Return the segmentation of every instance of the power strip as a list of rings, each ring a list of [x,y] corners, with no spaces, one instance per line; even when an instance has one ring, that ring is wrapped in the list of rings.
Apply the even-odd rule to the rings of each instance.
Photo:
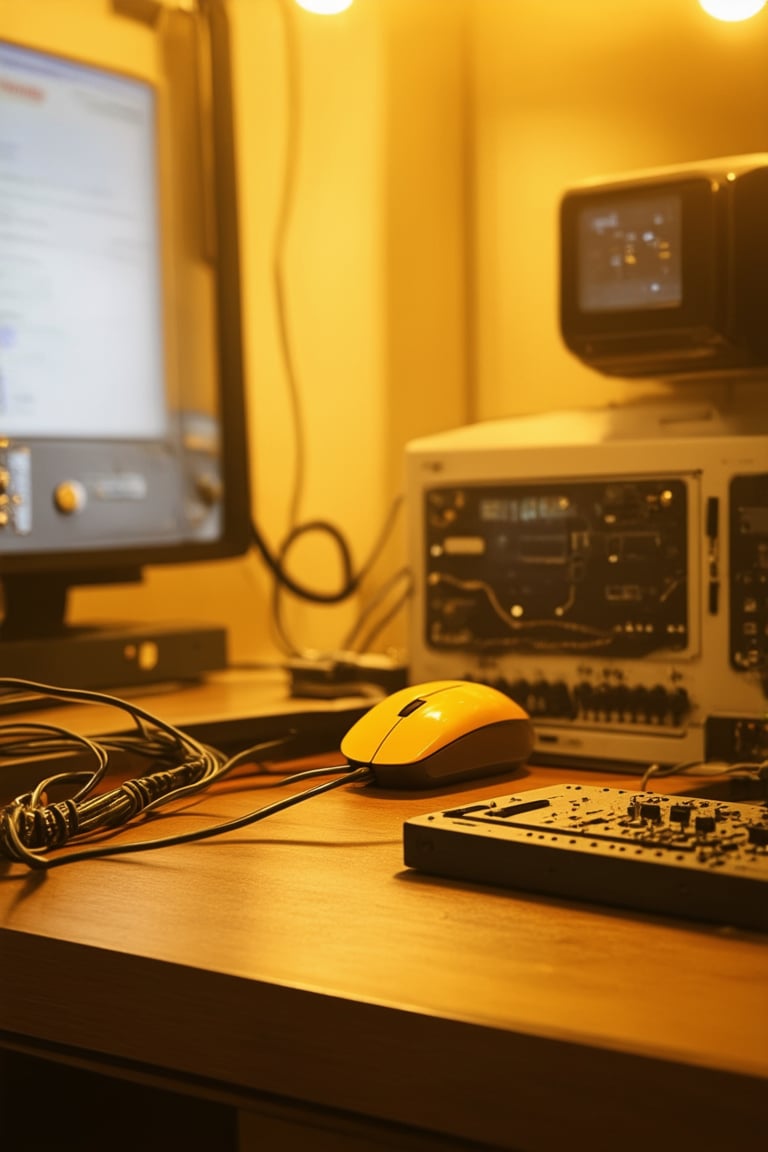
[[[768,931],[768,804],[748,803],[741,804],[575,784],[527,791],[411,818],[404,824],[404,857],[406,865],[435,875],[717,923],[742,928]]]

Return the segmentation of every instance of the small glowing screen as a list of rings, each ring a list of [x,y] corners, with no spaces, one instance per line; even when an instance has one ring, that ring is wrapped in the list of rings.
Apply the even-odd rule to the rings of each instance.
[[[681,198],[676,195],[653,195],[602,201],[582,208],[578,223],[579,306],[582,312],[630,311],[678,307],[682,301],[681,219],[682,213]]]

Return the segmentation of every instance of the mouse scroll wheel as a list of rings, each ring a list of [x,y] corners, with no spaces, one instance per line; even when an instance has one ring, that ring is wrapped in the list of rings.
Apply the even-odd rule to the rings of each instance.
[[[427,701],[423,698],[415,698],[410,701],[398,712],[398,716],[402,717],[406,717],[423,706]]]

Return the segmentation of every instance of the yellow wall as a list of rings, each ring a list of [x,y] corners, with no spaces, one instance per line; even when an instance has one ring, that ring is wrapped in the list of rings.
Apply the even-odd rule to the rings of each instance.
[[[768,12],[738,25],[713,21],[694,0],[479,0],[473,5],[475,100],[473,277],[476,416],[482,418],[563,407],[628,401],[661,389],[648,384],[611,382],[582,366],[565,351],[559,336],[557,308],[557,212],[561,191],[579,179],[640,168],[768,149]]]
[[[461,0],[362,0],[333,20],[301,12],[291,3],[283,5],[287,26],[277,0],[233,0],[232,10],[237,69],[247,358],[250,385],[255,515],[274,544],[288,528],[295,455],[286,373],[281,356],[272,264],[286,154],[286,47],[293,42],[299,109],[294,199],[287,236],[285,269],[286,313],[306,434],[305,484],[300,519],[327,518],[344,529],[358,563],[367,556],[392,501],[401,490],[402,445],[411,437],[466,421],[464,346],[465,310],[463,263],[466,231],[462,184],[464,135],[461,114],[466,81]],[[297,642],[305,646],[337,647],[357,611],[357,603],[336,609],[307,608],[289,599],[286,614]],[[338,587],[337,553],[324,537],[310,537],[292,552],[292,572],[324,590]],[[391,551],[375,578],[390,572],[398,559]]]
[[[365,556],[401,483],[402,446],[407,439],[470,421],[541,409],[635,399],[655,386],[607,381],[579,365],[562,347],[557,327],[557,204],[563,188],[582,177],[715,155],[768,149],[768,14],[736,27],[714,23],[690,0],[358,0],[346,14],[329,20],[297,11],[288,0],[231,0],[240,173],[245,345],[250,411],[254,514],[274,546],[288,526],[295,448],[273,287],[272,263],[286,145],[286,43],[280,3],[291,13],[297,58],[301,114],[295,194],[286,254],[287,315],[306,430],[306,480],[300,517],[325,517],[344,527],[358,561]],[[229,627],[234,659],[270,654],[269,583],[260,561],[254,557],[191,569],[154,569],[141,589],[82,590],[72,597],[74,617],[217,619]],[[152,42],[146,31],[113,14],[109,0],[0,0],[0,34],[141,70],[154,68]],[[304,646],[331,647],[341,641],[357,605],[322,612],[291,603],[287,615],[293,636]],[[327,588],[337,581],[336,558],[325,544],[314,542],[296,551],[296,574]],[[403,559],[400,536],[376,577]]]

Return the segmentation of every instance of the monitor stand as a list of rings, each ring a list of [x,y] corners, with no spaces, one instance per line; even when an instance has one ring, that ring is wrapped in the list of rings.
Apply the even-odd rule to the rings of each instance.
[[[46,573],[0,576],[5,614],[0,629],[0,676],[69,688],[116,689],[143,684],[196,680],[207,672],[227,667],[227,639],[224,627],[198,623],[101,624],[72,626],[65,623],[68,591],[72,584],[134,581],[141,578],[141,571],[133,569],[98,576]]]

